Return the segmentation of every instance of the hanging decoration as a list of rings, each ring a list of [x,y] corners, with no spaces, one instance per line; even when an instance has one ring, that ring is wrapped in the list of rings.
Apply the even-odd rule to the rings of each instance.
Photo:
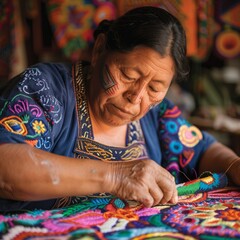
[[[220,57],[225,59],[225,58],[229,59],[239,57],[240,55],[240,4],[239,0],[234,0],[230,1],[226,0],[219,0],[218,2],[217,0],[216,11],[216,20],[220,25],[221,26],[220,30],[216,35],[215,44],[215,48],[217,53]]]
[[[225,30],[218,34],[216,38],[216,49],[220,56],[227,58],[232,58],[236,57],[240,55],[240,34],[236,31],[229,29],[230,30]]]
[[[66,57],[73,61],[77,61],[81,56],[81,52],[89,47],[93,41],[93,32],[95,28],[101,20],[106,19],[110,20],[116,18],[116,11],[115,7],[113,3],[109,1],[103,1],[71,0],[49,0],[47,3],[50,23],[52,24],[55,37],[56,41],[58,45],[63,51]]]
[[[213,45],[213,41],[216,27],[214,17],[214,13],[213,0],[198,0],[200,1],[196,1],[197,7],[197,16],[196,14],[197,20],[197,51],[195,55],[194,54],[194,58],[201,61],[205,60],[208,56]]]

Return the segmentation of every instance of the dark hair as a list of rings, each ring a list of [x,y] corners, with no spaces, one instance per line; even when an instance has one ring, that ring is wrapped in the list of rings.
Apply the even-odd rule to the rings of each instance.
[[[172,57],[175,63],[175,69],[176,71],[175,78],[182,79],[188,75],[189,69],[186,53],[186,38],[184,30],[178,19],[165,10],[157,7],[146,6],[133,9],[127,12],[115,20],[110,21],[108,20],[103,20],[95,31],[94,36],[95,40],[99,34],[102,33],[106,34],[107,39],[106,42],[106,48],[115,51],[130,51],[135,47],[139,45],[143,45],[151,48],[159,52],[163,57],[169,55]]]

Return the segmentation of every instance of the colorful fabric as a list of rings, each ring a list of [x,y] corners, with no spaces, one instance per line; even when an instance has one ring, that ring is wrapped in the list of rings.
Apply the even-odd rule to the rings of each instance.
[[[236,188],[226,188],[205,193],[201,193],[193,195],[183,196],[179,198],[179,203],[175,205],[161,205],[150,208],[147,208],[136,202],[128,202],[112,196],[99,198],[91,197],[87,198],[82,203],[67,207],[48,211],[41,210],[27,211],[19,213],[0,214],[0,238],[3,239],[21,240],[26,239],[102,239],[130,239],[134,240],[151,239],[185,239],[189,240],[200,239],[240,239],[240,190]]]
[[[104,19],[108,19],[110,20],[116,18],[116,10],[114,4],[109,1],[103,1],[73,0],[48,0],[47,3],[50,21],[53,27],[55,37],[58,45],[63,51],[66,57],[73,61],[79,60],[81,56],[81,51],[88,48],[93,41],[93,31],[100,21]]]
[[[64,156],[79,158],[80,162],[82,157],[108,161],[139,159],[150,158],[168,169],[175,178],[177,183],[181,183],[187,180],[186,176],[191,179],[196,179],[195,171],[199,158],[215,140],[208,134],[200,130],[185,120],[178,108],[166,99],[158,106],[150,110],[145,117],[128,125],[125,148],[118,148],[114,146],[106,146],[95,141],[86,100],[85,91],[86,74],[89,64],[81,62],[73,65],[49,63],[38,64],[29,68],[10,82],[7,88],[0,92],[0,143],[26,143],[40,149]],[[33,209],[37,208],[46,209],[57,208],[81,202],[83,197],[75,196],[62,199],[54,199],[43,201],[23,202],[0,199],[0,210],[6,210]]]
[[[180,183],[185,182],[189,179],[195,179],[198,177],[196,171],[199,157],[204,153],[211,144],[215,141],[213,137],[205,132],[201,132],[198,128],[190,123],[183,117],[181,112],[178,107],[172,104],[171,102],[164,100],[160,105],[156,107],[153,111],[157,111],[158,117],[158,124],[155,129],[159,129],[158,134],[161,150],[162,158],[161,165],[169,171],[175,178],[176,183]],[[156,147],[151,149],[156,155],[157,151]],[[153,137],[153,131],[149,132],[151,137]],[[154,159],[155,159],[155,156],[149,155]],[[143,129],[145,124],[142,124]],[[146,137],[150,136],[147,133]],[[149,116],[147,114],[146,118]],[[150,121],[149,119],[146,121]]]
[[[208,176],[203,177],[177,185],[178,196],[188,195],[193,194],[202,193],[210,191],[217,189],[226,187],[228,183],[227,177],[225,174],[209,173],[208,172]]]
[[[209,56],[211,48],[212,48],[215,31],[214,12],[214,1],[212,0],[202,0],[200,1],[196,1],[197,3],[197,20],[198,22],[197,29],[196,33],[198,38],[197,43],[198,41],[198,48],[197,52],[194,57],[195,57],[199,60],[204,60]]]
[[[240,56],[240,13],[239,15],[240,9],[240,2],[237,0],[228,1],[226,0],[218,0],[216,6],[216,20],[219,24],[220,25],[220,29],[216,36],[216,41],[215,48],[218,55],[222,58],[235,58],[239,56]]]
[[[228,25],[229,25],[234,28],[240,30],[240,17],[239,13],[240,9],[240,4],[239,0],[230,0],[232,1],[224,0],[220,0],[216,2],[216,16],[217,20],[223,24]]]

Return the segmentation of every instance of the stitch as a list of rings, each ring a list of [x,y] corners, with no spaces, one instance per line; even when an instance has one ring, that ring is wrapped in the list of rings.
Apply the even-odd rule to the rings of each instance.
[[[188,126],[184,125],[179,128],[179,133],[178,131],[179,138],[182,144],[188,147],[192,147],[196,146],[203,137],[202,134],[198,128],[194,126]]]
[[[49,149],[52,147],[51,141],[50,137],[45,138],[41,137],[38,141],[36,145],[37,148],[42,149],[43,147],[48,150]]]
[[[227,177],[222,174],[210,173],[208,173],[208,175],[204,177],[199,176],[201,177],[187,182],[182,183],[177,185],[177,189],[178,193],[179,196],[184,195],[194,194],[202,192],[206,192],[217,189],[226,187],[228,182],[227,179]]]
[[[32,139],[40,136],[39,134],[34,134],[36,135],[27,135],[25,136]]]
[[[40,76],[42,74],[40,70],[37,68],[36,68],[30,67],[32,68],[28,68],[22,73],[23,77],[23,81],[19,83],[22,85],[23,85],[23,83],[27,80],[31,78],[31,76]]]
[[[33,104],[29,104],[27,100],[23,101],[20,99],[15,102],[13,102],[16,98],[20,96],[15,96],[11,101],[11,103],[9,103],[8,108],[13,114],[18,114],[22,112],[30,111],[31,113],[37,117],[40,117],[42,115],[42,111],[38,106]]]
[[[20,98],[17,102],[19,103],[15,103],[13,106],[15,112],[13,113],[15,114],[19,114],[20,112],[24,112],[25,110],[25,112],[29,110],[28,103],[26,99],[24,100],[20,100]]]
[[[21,88],[19,86],[19,91],[26,93],[24,94],[32,95],[37,93],[38,94],[43,91],[46,90],[50,89],[49,88],[47,83],[43,78],[40,82],[40,79],[35,79],[33,80],[37,82],[36,85],[37,86],[43,87],[38,90],[33,92],[28,91],[29,85],[26,85]],[[42,82],[41,84],[39,83]]]
[[[30,110],[33,115],[37,117],[43,116],[42,115],[43,113],[41,109],[36,105],[29,105],[31,106],[31,110]]]
[[[35,119],[33,123],[32,121],[32,127],[36,133],[40,135],[40,134],[44,134],[47,130],[44,123],[40,120],[41,121],[36,120]]]
[[[33,140],[25,140],[26,143],[30,145],[35,147],[38,141],[37,139]]]
[[[7,130],[14,133],[25,136],[27,133],[28,132],[26,127],[24,123],[23,123],[21,118],[17,116],[9,116],[11,117],[6,117],[1,120],[0,119],[0,124],[2,124],[5,128]]]
[[[8,102],[7,100],[4,104],[4,105],[0,112],[0,116],[1,116],[4,110],[8,104]]]
[[[23,122],[24,123],[28,123],[30,118],[31,117],[27,114],[24,114],[26,115],[21,116],[21,118]]]
[[[43,74],[42,73],[38,68],[29,68],[21,75],[23,75],[23,79],[19,84],[19,91],[23,92],[29,95],[37,93],[39,94],[42,91],[47,90],[49,89],[48,84],[44,78],[38,78],[39,77]],[[36,87],[37,86],[41,88],[36,91],[32,92],[28,91],[28,84],[24,83],[27,81],[34,81]],[[37,78],[35,78],[36,76]]]
[[[60,122],[62,118],[61,107],[60,108],[61,104],[55,97],[50,95],[46,96],[47,95],[44,95],[40,96],[40,102],[44,107],[48,107],[49,111],[49,114],[53,115],[53,120],[56,124]],[[58,114],[61,113],[60,115]]]

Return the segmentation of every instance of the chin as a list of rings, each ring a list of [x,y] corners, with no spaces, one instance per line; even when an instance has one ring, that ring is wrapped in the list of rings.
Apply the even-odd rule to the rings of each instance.
[[[112,119],[105,122],[108,124],[108,125],[116,127],[117,126],[122,126],[127,124],[133,121],[131,120],[125,120],[125,121],[122,119]]]

